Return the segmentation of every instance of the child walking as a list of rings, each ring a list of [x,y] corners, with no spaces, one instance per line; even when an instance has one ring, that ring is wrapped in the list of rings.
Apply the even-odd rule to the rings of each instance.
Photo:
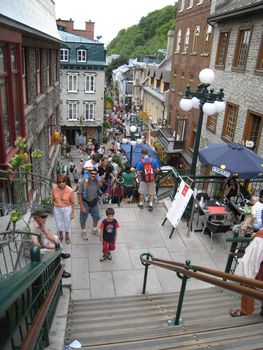
[[[107,218],[105,218],[102,222],[100,226],[101,233],[100,234],[100,239],[103,243],[103,254],[101,258],[100,259],[101,262],[107,259],[112,260],[111,251],[115,250],[115,244],[117,236],[117,232],[119,227],[119,225],[116,219],[114,218],[115,212],[113,208],[109,208],[106,210],[106,214]]]

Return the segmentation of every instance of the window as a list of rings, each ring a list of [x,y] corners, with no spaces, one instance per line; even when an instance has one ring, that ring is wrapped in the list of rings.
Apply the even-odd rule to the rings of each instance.
[[[186,122],[187,118],[183,117],[178,117],[177,115],[176,120],[176,124],[175,126],[176,130],[174,135],[175,139],[175,141],[184,141],[185,139]]]
[[[190,137],[190,150],[193,152],[196,140],[196,134],[197,132],[196,127],[194,127],[191,132]]]
[[[68,73],[68,92],[78,92],[78,73]]]
[[[68,120],[70,121],[74,121],[78,120],[78,107],[79,101],[67,101],[68,107]]]
[[[194,76],[191,72],[189,75],[189,84],[192,90],[193,88],[194,90]]]
[[[51,85],[56,81],[58,80],[57,73],[57,61],[56,50],[49,50],[49,54],[50,70],[50,85]]]
[[[243,138],[244,142],[249,141],[253,141],[254,145],[251,149],[255,151],[257,151],[259,145],[261,132],[263,123],[263,114],[258,113],[250,111],[248,111],[248,113],[244,130],[244,134]]]
[[[18,78],[19,80],[19,72],[23,77],[22,70],[19,71],[20,66],[18,63],[18,54],[19,46],[6,46],[2,45],[0,48],[0,128],[4,138],[0,140],[3,150],[7,150],[13,146],[15,141],[18,136],[24,136],[24,128],[22,124],[23,115],[20,114],[21,108],[19,108],[23,102],[22,93],[19,89]],[[23,69],[23,63],[20,68]],[[3,154],[1,154],[1,160],[2,158]]]
[[[180,12],[184,10],[185,3],[185,0],[181,0],[180,7],[179,13]]]
[[[184,47],[183,52],[187,52],[189,47],[190,35],[190,29],[191,28],[187,27],[185,33]]]
[[[179,88],[179,90],[178,88],[179,92],[183,93],[184,89],[184,79],[185,75],[184,72],[181,72],[181,76]]]
[[[257,70],[263,71],[263,36],[262,34],[261,42],[259,50],[257,63],[256,67],[256,71]]]
[[[96,90],[96,75],[94,74],[85,74],[85,92],[95,92]]]
[[[243,69],[245,69],[249,49],[251,33],[251,28],[240,29],[238,36],[238,38],[236,46],[235,55],[233,65],[234,68]]]
[[[230,32],[228,31],[223,31],[225,32],[221,32],[219,36],[218,46],[215,65],[223,68],[225,67],[227,54],[229,41]]]
[[[176,48],[176,52],[180,52],[181,46],[181,31],[182,33],[181,29],[178,29],[177,33]]]
[[[216,129],[218,113],[215,114],[210,116],[207,116],[207,120],[206,127],[209,131],[215,134],[216,133]]]
[[[195,26],[194,31],[194,36],[193,41],[192,52],[196,53],[197,51],[198,44],[198,40],[200,35],[200,25],[196,25],[198,26]]]
[[[68,62],[69,54],[69,50],[67,49],[60,49],[60,61]]]
[[[7,76],[2,75],[4,73],[1,69],[0,76],[0,103],[2,124],[4,132],[4,145],[5,149],[7,149],[11,146],[12,142],[11,135],[11,126],[9,121],[10,119],[10,115],[8,107],[7,90],[8,92],[7,83]],[[5,66],[5,62],[3,62],[3,49],[0,48],[0,60]]]
[[[48,88],[51,84],[50,83],[51,79],[49,78],[51,78],[50,69],[50,54],[48,49],[46,52],[47,65],[46,66],[46,78],[47,86]]]
[[[211,38],[212,30],[212,26],[208,24],[206,27],[205,39],[204,48],[204,53],[207,54],[209,53],[210,42]]]
[[[35,61],[36,79],[36,96],[40,95],[41,91],[41,54],[40,49],[35,49]]]
[[[237,120],[238,114],[238,106],[234,104],[228,103],[227,104],[224,120],[222,135],[222,138],[227,141],[232,141],[234,140],[235,128]]]
[[[177,73],[175,68],[173,71],[172,84],[173,91],[174,90],[176,90],[176,81]]]
[[[189,9],[193,7],[193,0],[187,0],[187,9]]]
[[[27,60],[25,48],[22,48],[22,73],[23,91],[23,100],[24,104],[27,104],[28,100],[27,83],[27,63],[26,65]]]
[[[77,62],[86,62],[86,50],[78,50],[77,53]]]
[[[85,108],[84,112],[85,112],[84,116],[84,120],[86,121],[95,120],[95,102],[93,101],[85,101],[84,104],[85,104]]]

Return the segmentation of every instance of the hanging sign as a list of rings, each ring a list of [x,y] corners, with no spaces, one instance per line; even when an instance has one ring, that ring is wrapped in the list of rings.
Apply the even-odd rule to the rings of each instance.
[[[193,193],[193,191],[190,187],[190,186],[186,184],[182,179],[181,182],[179,186],[176,194],[166,215],[166,217],[174,227],[176,227],[180,220],[184,212]]]
[[[211,170],[216,173],[223,176],[228,177],[226,178],[230,177],[231,173],[229,171],[225,170],[222,169],[215,166],[213,166]]]

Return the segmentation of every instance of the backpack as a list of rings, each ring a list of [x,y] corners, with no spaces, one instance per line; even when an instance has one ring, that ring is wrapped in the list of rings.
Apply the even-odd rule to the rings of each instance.
[[[141,160],[143,164],[143,172],[146,184],[154,181],[154,173],[152,165],[153,157],[152,159],[151,157],[149,162],[144,161],[146,160],[144,159]]]

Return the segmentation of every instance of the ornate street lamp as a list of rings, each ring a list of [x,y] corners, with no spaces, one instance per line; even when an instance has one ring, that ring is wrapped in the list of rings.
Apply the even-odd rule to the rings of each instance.
[[[224,95],[222,87],[217,94],[213,89],[208,90],[208,88],[213,81],[215,76],[213,70],[206,68],[199,72],[199,79],[201,83],[195,92],[191,91],[190,86],[187,86],[184,97],[180,102],[180,108],[184,111],[189,111],[193,108],[200,110],[197,130],[191,167],[190,170],[190,176],[195,178],[196,172],[196,166],[200,143],[203,120],[204,114],[210,116],[216,113],[224,112],[225,108],[225,103],[223,99]]]
[[[135,137],[134,136],[137,130],[137,127],[135,125],[131,125],[130,127],[130,131],[131,139],[123,138],[121,142],[125,144],[130,143],[130,160],[129,160],[131,165],[132,165],[133,151],[133,147],[137,145],[142,143],[142,139],[141,138],[135,139]]]

